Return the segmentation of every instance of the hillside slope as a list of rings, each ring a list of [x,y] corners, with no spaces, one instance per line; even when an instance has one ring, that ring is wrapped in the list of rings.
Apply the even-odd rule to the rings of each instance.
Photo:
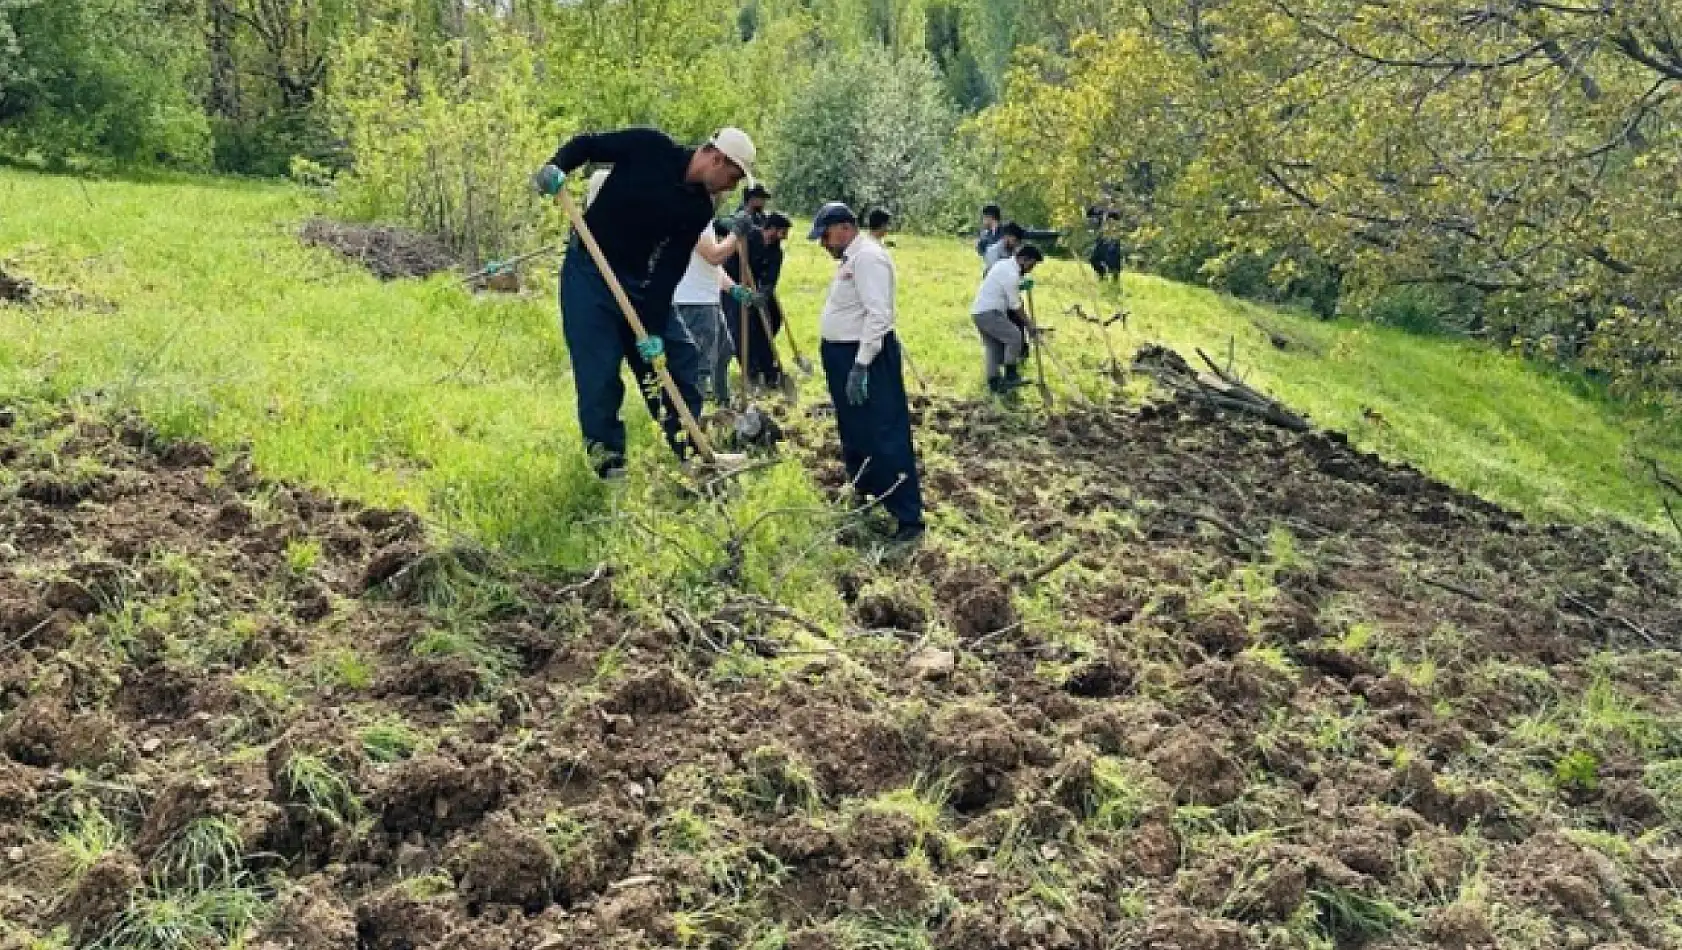
[[[578,457],[563,362],[546,299],[468,299],[447,278],[381,284],[292,236],[307,205],[289,188],[214,183],[89,185],[0,171],[0,190],[41,200],[0,225],[6,267],[81,295],[0,314],[0,948],[739,948],[809,950],[1682,947],[1682,568],[1670,539],[1609,521],[1551,525],[1535,513],[1637,510],[1643,491],[1617,466],[1547,446],[1620,451],[1619,418],[1512,361],[1367,329],[1321,325],[1140,279],[1133,332],[1235,352],[1268,385],[1326,421],[1364,390],[1417,391],[1371,439],[1436,439],[1415,466],[1387,463],[1334,431],[1295,433],[1154,392],[1136,372],[1112,394],[1093,331],[1060,318],[1058,345],[1090,396],[1131,399],[1086,409],[1064,382],[1056,415],[978,400],[964,315],[974,265],[961,245],[904,238],[900,250],[910,346],[932,389],[914,407],[935,530],[919,552],[883,553],[835,498],[844,481],[824,414],[780,406],[789,439],[779,464],[699,489],[675,479],[643,425],[627,484],[599,486]],[[813,248],[795,248],[788,296],[799,321],[828,269]],[[1465,364],[1503,401],[1435,390],[1411,375]],[[1473,435],[1519,430],[1542,432],[1528,455],[1493,437],[1486,453],[1448,451]],[[1493,502],[1434,479],[1431,465],[1489,477]],[[1080,288],[1067,267],[1040,285],[1048,312]],[[1306,343],[1275,353],[1253,318]]]

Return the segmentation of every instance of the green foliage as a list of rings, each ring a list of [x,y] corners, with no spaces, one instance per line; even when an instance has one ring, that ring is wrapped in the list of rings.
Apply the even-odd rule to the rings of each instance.
[[[846,201],[857,210],[884,206],[908,223],[926,222],[941,208],[950,179],[947,148],[957,122],[932,61],[922,54],[895,55],[869,48],[854,54],[830,54],[815,70],[810,84],[797,95],[774,135],[778,145],[773,171],[781,202],[804,211],[829,200]]]
[[[1654,92],[1668,83],[1680,61],[1655,18],[1623,8],[1533,8],[1471,20],[1440,4],[1414,4],[1374,20],[1357,0],[1242,0],[1159,9],[1130,0],[1098,0],[1107,15],[1075,18],[1069,41],[1019,48],[1004,100],[985,119],[1005,148],[1000,168],[1005,188],[1040,195],[1065,224],[1079,228],[1086,205],[1107,200],[1119,212],[1126,243],[1149,267],[1276,303],[1300,300],[1322,313],[1362,313],[1413,331],[1466,330],[1516,345],[1530,356],[1594,367],[1626,394],[1682,395],[1682,335],[1673,293],[1682,269],[1673,179],[1682,145],[1672,133],[1680,106]]]
[[[1339,886],[1329,885],[1311,889],[1308,895],[1316,913],[1316,924],[1322,933],[1339,944],[1371,941],[1379,938],[1410,922],[1408,914],[1389,900]]]
[[[1559,759],[1554,766],[1554,780],[1556,785],[1563,790],[1580,793],[1592,792],[1599,787],[1599,760],[1594,754],[1582,749],[1576,749]]]
[[[195,950],[207,946],[224,946],[260,919],[265,903],[258,889],[245,885],[225,885],[201,890],[168,891],[151,889],[135,896],[109,931],[90,945],[94,950]]]
[[[35,152],[56,164],[76,155],[90,153],[138,163],[162,162],[199,168],[210,165],[211,128],[198,102],[200,84],[194,70],[201,61],[202,48],[183,7],[160,0],[51,0],[51,2],[0,2],[0,147],[22,154]]]
[[[371,761],[378,763],[391,763],[409,758],[428,744],[425,736],[406,722],[396,717],[390,717],[362,728],[359,732],[364,752]]]
[[[97,804],[77,799],[72,805],[70,819],[58,833],[57,841],[58,849],[67,861],[68,878],[72,881],[77,880],[103,857],[119,849],[125,844],[127,837],[122,828],[113,822]]]
[[[333,825],[347,825],[355,823],[363,814],[364,807],[351,785],[349,779],[341,770],[321,756],[308,753],[295,753],[284,764],[281,776],[289,799],[302,805]]]
[[[354,157],[354,167],[337,181],[338,213],[351,219],[397,221],[435,234],[476,262],[510,255],[535,243],[543,212],[528,183],[530,173],[554,147],[559,130],[541,115],[536,97],[537,60],[527,39],[488,21],[471,70],[462,75],[457,60],[417,72],[412,64],[426,50],[412,23],[384,24],[344,43],[330,96],[336,123]]]

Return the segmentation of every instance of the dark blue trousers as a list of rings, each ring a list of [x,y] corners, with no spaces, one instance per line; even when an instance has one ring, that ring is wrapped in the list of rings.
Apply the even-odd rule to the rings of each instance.
[[[857,355],[858,343],[824,341],[821,345],[821,356],[837,419],[843,462],[849,479],[863,494],[884,499],[881,506],[903,525],[922,525],[922,505],[900,349],[896,336],[890,332],[868,370],[868,399],[864,405],[854,406],[847,401],[846,382]]]
[[[681,459],[691,450],[675,409],[653,371],[635,349],[635,337],[611,291],[588,252],[574,241],[562,264],[559,288],[562,328],[572,365],[577,397],[577,411],[586,449],[594,454],[598,471],[623,462],[626,449],[626,430],[620,415],[624,394],[621,365],[628,360],[652,414],[661,421],[669,443]],[[702,398],[698,385],[700,354],[681,321],[665,316],[662,331],[668,369],[692,415],[700,416]],[[642,313],[640,298],[646,284],[621,280],[627,294]]]

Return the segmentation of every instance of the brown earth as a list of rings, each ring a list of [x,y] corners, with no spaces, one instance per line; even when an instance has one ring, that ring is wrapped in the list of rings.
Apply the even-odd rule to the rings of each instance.
[[[325,247],[366,268],[381,280],[426,276],[454,268],[459,262],[456,255],[435,238],[423,233],[391,225],[348,223],[317,217],[306,221],[299,231],[299,239],[306,245]]]
[[[926,408],[920,423],[947,445],[925,461],[938,534],[908,561],[859,564],[838,584],[858,622],[844,654],[787,655],[750,677],[676,626],[618,605],[611,581],[510,572],[477,551],[437,548],[419,519],[260,480],[245,461],[158,440],[138,425],[32,414],[0,432],[0,948],[21,947],[63,923],[82,945],[114,939],[129,907],[214,889],[247,888],[267,906],[246,944],[266,948],[790,947],[1101,948],[1678,946],[1676,803],[1660,780],[1682,755],[1676,632],[1682,629],[1682,572],[1660,540],[1617,527],[1540,525],[1353,450],[1334,434],[1297,435],[1180,404],[1042,418],[955,402]],[[95,812],[115,828],[114,845],[77,872],[62,843]],[[208,883],[183,858],[204,828],[220,828],[229,849]],[[792,430],[826,485],[841,482],[823,430]],[[1556,764],[1579,749],[1596,763],[1591,787],[1556,782]],[[906,660],[934,647],[957,658],[937,676]],[[1074,559],[1032,583],[1032,571],[1072,544]]]

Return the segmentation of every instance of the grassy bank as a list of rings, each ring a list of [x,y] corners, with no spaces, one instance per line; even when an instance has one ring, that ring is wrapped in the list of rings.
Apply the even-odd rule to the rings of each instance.
[[[376,502],[409,504],[498,543],[570,565],[590,562],[618,543],[601,522],[615,503],[589,476],[580,454],[565,358],[556,330],[548,275],[528,299],[470,298],[448,277],[383,284],[325,252],[299,247],[291,233],[313,205],[308,193],[282,185],[206,180],[175,183],[87,182],[0,169],[0,252],[20,273],[115,305],[0,310],[0,395],[94,397],[138,405],[171,430],[203,434],[221,444],[249,443],[259,466],[277,476],[326,485]],[[1106,288],[1102,309],[1126,305],[1134,317],[1111,337],[1122,358],[1150,339],[1235,357],[1237,368],[1323,425],[1351,432],[1359,444],[1534,515],[1574,518],[1613,516],[1658,526],[1658,498],[1630,462],[1637,420],[1557,378],[1482,347],[1358,325],[1329,324],[1148,277],[1128,277],[1124,295]],[[958,240],[898,237],[902,322],[917,368],[934,389],[979,394],[979,357],[966,310],[978,276],[974,253]],[[1076,263],[1055,261],[1043,268],[1038,295],[1043,321],[1058,326],[1058,352],[1095,394],[1106,352],[1095,328],[1060,313],[1074,302],[1096,310],[1097,283]],[[816,346],[814,320],[832,264],[815,246],[797,240],[790,249],[783,297],[808,350]],[[816,498],[799,472],[783,470],[753,484],[749,503],[812,503]],[[632,410],[634,451],[644,463],[631,491],[658,494],[656,439],[640,410]],[[1682,468],[1682,435],[1642,448]]]

